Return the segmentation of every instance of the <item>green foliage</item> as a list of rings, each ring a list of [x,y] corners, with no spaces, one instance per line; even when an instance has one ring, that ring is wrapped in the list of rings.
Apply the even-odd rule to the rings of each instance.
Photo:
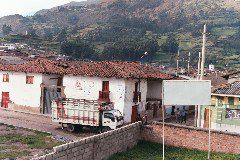
[[[141,39],[123,39],[119,41],[114,43],[113,45],[105,47],[101,58],[105,59],[116,60],[138,61],[139,61],[141,56],[146,52],[148,52],[148,54],[146,57],[146,59],[150,60],[155,57],[156,53],[159,49],[159,46],[157,40],[153,39],[139,38]]]
[[[139,144],[132,149],[127,151],[127,152],[117,154],[112,156],[109,160],[162,160],[162,144],[155,143],[151,142],[141,141]],[[168,160],[206,160],[207,158],[208,153],[203,151],[193,150],[189,150],[185,148],[177,147],[165,146],[165,159]],[[239,155],[228,154],[220,153],[211,153],[211,160],[238,160],[240,157]]]
[[[2,27],[2,32],[4,36],[5,34],[5,36],[10,34],[12,32],[12,28],[11,25],[7,25],[5,23]]]
[[[174,35],[170,34],[167,39],[166,42],[161,45],[161,48],[163,52],[170,53],[177,53],[177,52],[179,48],[179,43],[176,39]]]
[[[92,59],[94,56],[95,51],[94,50],[90,43],[87,42],[80,39],[73,41],[68,41],[61,44],[61,53],[66,55],[69,56],[79,59]]]

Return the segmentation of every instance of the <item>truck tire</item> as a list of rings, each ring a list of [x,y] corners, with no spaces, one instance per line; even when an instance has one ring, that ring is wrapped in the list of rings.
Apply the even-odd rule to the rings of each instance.
[[[72,132],[74,132],[76,130],[76,126],[72,124],[67,124],[67,131]]]
[[[100,128],[100,133],[102,133],[112,130],[108,127],[104,127]]]

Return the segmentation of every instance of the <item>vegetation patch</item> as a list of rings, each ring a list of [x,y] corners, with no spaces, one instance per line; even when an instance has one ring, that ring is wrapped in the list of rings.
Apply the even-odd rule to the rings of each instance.
[[[136,146],[132,149],[126,152],[113,155],[109,160],[162,160],[162,144],[150,142],[142,141],[140,141],[137,146]],[[179,147],[166,146],[165,149],[165,159],[168,160],[206,160],[208,155],[208,153],[203,151],[195,150],[189,150],[185,148]],[[227,154],[221,153],[211,153],[211,160],[238,160],[240,157],[240,155]]]

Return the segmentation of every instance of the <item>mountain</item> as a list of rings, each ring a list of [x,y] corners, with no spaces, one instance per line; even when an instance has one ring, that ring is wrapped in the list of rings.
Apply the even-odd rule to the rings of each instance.
[[[216,64],[218,66],[230,65],[234,67],[240,67],[239,59],[240,59],[240,0],[147,0],[91,0],[82,2],[72,2],[65,5],[46,10],[42,10],[38,12],[33,16],[27,17],[16,15],[0,18],[0,27],[4,24],[11,25],[14,33],[24,33],[28,30],[34,30],[41,37],[50,37],[51,41],[62,41],[64,37],[70,40],[78,37],[90,41],[101,53],[105,47],[116,43],[120,40],[132,38],[152,38],[157,39],[159,45],[163,44],[166,40],[167,36],[174,34],[180,44],[181,54],[186,56],[189,51],[193,53],[193,58],[195,60],[201,48],[201,34],[203,26],[206,22],[208,29],[207,51],[209,54],[207,57],[207,62]],[[174,60],[174,54],[166,53],[160,50],[156,60],[165,63],[169,63],[169,59]]]

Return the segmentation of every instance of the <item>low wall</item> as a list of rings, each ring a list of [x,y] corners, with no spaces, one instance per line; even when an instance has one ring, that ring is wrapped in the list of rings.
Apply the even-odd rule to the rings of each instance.
[[[140,137],[140,128],[141,122],[137,122],[112,131],[93,136],[74,142],[73,142],[52,148],[55,150],[51,153],[40,157],[32,158],[35,160],[75,160],[75,159],[82,160],[101,160],[109,158],[112,155],[116,153],[123,152],[137,145],[137,143]]]
[[[165,144],[167,145],[184,147],[190,149],[195,149],[207,151],[208,149],[208,130],[206,129],[202,129],[193,127],[183,126],[172,124],[165,124]],[[216,131],[211,131],[211,151],[216,152],[221,152],[239,154],[240,152],[240,135],[236,133],[236,134],[226,132]],[[143,140],[155,142],[160,143],[162,143],[162,123],[156,122],[153,125],[149,126],[145,126],[142,131],[141,134]]]

